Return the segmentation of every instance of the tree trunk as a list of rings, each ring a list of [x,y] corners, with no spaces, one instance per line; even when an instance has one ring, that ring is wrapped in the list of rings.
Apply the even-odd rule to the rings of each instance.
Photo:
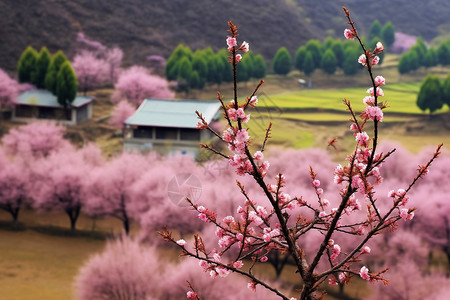
[[[76,208],[66,210],[66,212],[68,215],[70,219],[71,232],[74,232],[76,229],[76,224],[81,208],[81,206],[79,205],[75,207]]]

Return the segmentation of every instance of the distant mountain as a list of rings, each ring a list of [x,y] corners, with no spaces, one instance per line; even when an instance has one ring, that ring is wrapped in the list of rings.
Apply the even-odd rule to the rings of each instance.
[[[231,19],[240,29],[240,39],[250,42],[252,49],[270,59],[279,47],[286,46],[292,53],[310,38],[324,39],[327,35],[341,36],[345,25],[345,19],[341,8],[342,4],[348,7],[356,19],[361,32],[367,31],[373,20],[378,19],[383,23],[390,19],[398,30],[409,34],[420,35],[429,40],[441,32],[450,31],[450,0],[382,0],[376,1],[354,0],[244,0],[106,0],[1,0],[0,5],[0,67],[11,71],[15,69],[18,58],[27,45],[31,45],[39,50],[44,44],[53,52],[61,48],[70,58],[76,50],[76,34],[81,31],[89,38],[99,41],[108,46],[119,46],[125,51],[125,64],[142,64],[147,55],[158,54],[167,57],[180,42],[194,49],[209,46],[216,50],[225,46],[226,22]]]

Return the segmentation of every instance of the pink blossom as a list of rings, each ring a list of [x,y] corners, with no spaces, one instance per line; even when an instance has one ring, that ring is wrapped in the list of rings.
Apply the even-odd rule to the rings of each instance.
[[[218,267],[215,269],[217,273],[220,277],[227,277],[231,272],[231,271],[223,267]]]
[[[395,195],[396,195],[394,190],[392,190],[388,192],[388,197],[395,197]]]
[[[374,105],[375,103],[375,97],[373,96],[367,96],[363,98],[363,103],[367,105]]]
[[[371,252],[371,248],[367,246],[365,246],[362,250],[361,254],[370,253]]]
[[[252,97],[249,102],[249,105],[253,107],[254,107],[258,104],[258,100],[257,96],[252,96]]]
[[[290,201],[291,200],[291,196],[289,194],[282,192],[280,194],[279,192],[279,197],[278,197],[281,203],[283,203],[283,204]]]
[[[412,220],[414,217],[414,212],[409,212],[409,209],[405,208],[400,210],[400,217],[406,221]]]
[[[376,90],[377,92],[377,96],[384,96],[383,90],[379,87],[378,86]],[[371,88],[370,88],[365,92],[373,96],[374,94],[374,90],[372,86]]]
[[[380,86],[385,85],[385,78],[382,76],[376,76],[376,78],[374,79],[376,86]]]
[[[248,282],[247,286],[250,290],[255,291],[256,291],[256,285],[254,281],[249,281],[251,282]]]
[[[237,54],[236,57],[236,61],[239,62],[242,60],[242,55],[241,54]]]
[[[354,131],[358,130],[358,127],[356,123],[352,123],[350,126],[350,130]]]
[[[336,243],[333,247],[332,254],[330,258],[330,260],[332,260],[336,259],[338,255],[339,255],[341,251],[341,247],[337,244]]]
[[[237,121],[237,116],[238,118],[237,111],[235,108],[229,108],[227,111],[228,117],[229,117],[231,121]]]
[[[254,158],[259,162],[261,162],[264,158],[264,156],[262,152],[260,151],[256,151],[254,155]]]
[[[226,216],[223,220],[224,223],[229,224],[234,222],[235,220],[233,216]]]
[[[338,284],[335,278],[334,277],[330,277],[328,281],[329,284],[332,285],[338,285]]]
[[[346,276],[346,274],[344,273],[340,273],[338,276],[339,280],[341,281],[345,280]]]
[[[366,56],[365,54],[361,54],[358,59],[358,62],[364,66],[366,66],[367,65]]]
[[[361,278],[365,280],[369,280],[370,278],[369,271],[367,267],[363,266],[360,270],[360,274],[359,272]]]
[[[381,42],[377,42],[376,47],[374,51],[374,54],[378,54],[384,51],[384,47],[382,43]]]
[[[249,50],[249,46],[248,42],[244,41],[241,46],[240,49],[241,50],[245,52],[248,52]]]
[[[266,218],[268,214],[266,208],[265,208],[262,206],[257,206],[256,210],[258,213],[262,218]]]
[[[189,291],[187,293],[187,298],[190,299],[197,299],[197,294],[195,292]]]
[[[379,107],[375,106],[367,106],[365,110],[365,114],[371,119],[375,120],[382,122],[383,118],[383,113],[381,109]]]
[[[316,188],[320,186],[320,181],[316,179],[317,180],[313,180],[313,183],[312,183],[315,188],[316,186]]]
[[[358,132],[357,134],[356,132],[356,137],[355,139],[357,142],[359,146],[367,147],[368,146],[369,138],[368,134],[365,132]]]
[[[209,267],[209,263],[207,261],[201,260],[199,262],[199,266],[203,268],[205,270]]]
[[[375,65],[379,63],[380,59],[378,56],[375,56],[372,60],[372,61],[371,65]]]
[[[226,40],[229,51],[230,49],[231,48],[237,46],[237,43],[236,38],[230,37],[229,36]]]
[[[233,267],[238,269],[242,267],[243,266],[243,262],[240,260],[237,261],[233,263]]]
[[[352,40],[356,37],[355,36],[352,30],[350,29],[345,29],[344,31],[344,35],[346,39]]]
[[[249,140],[249,136],[247,131],[246,129],[242,129],[238,131],[237,130],[236,137],[236,141],[244,143],[248,141]]]
[[[186,241],[182,239],[181,239],[176,242],[176,243],[181,246],[184,246],[186,243]]]
[[[234,130],[231,128],[229,128],[223,132],[223,136],[222,136],[224,141],[228,143],[232,142],[234,137]]]
[[[206,212],[207,209],[203,206],[198,206],[197,209],[200,213],[202,213]]]
[[[322,195],[324,191],[323,190],[322,188],[317,188],[316,191],[318,195]]]
[[[261,262],[267,262],[268,261],[268,257],[266,256],[262,256],[260,259]]]
[[[206,222],[208,222],[209,221],[207,217],[204,213],[201,213],[197,215],[197,219],[198,218],[203,221]]]

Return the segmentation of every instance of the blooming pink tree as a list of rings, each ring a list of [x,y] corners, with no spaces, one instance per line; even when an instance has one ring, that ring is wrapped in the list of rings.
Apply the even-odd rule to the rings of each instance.
[[[128,101],[124,100],[122,100],[113,108],[111,119],[109,120],[109,124],[119,129],[123,129],[124,125],[124,123],[128,117],[129,117],[136,111],[135,107],[131,105]]]
[[[101,299],[118,300],[124,299],[137,300],[143,299],[147,300],[158,299],[162,277],[160,273],[162,272],[162,265],[158,257],[156,249],[146,246],[141,245],[128,237],[123,237],[113,242],[108,242],[105,251],[90,258],[80,270],[75,283],[78,299],[83,300]]]
[[[101,86],[105,82],[107,74],[108,69],[106,68],[108,67],[103,59],[98,58],[91,52],[85,51],[80,52],[82,53],[77,54],[74,58],[72,65],[76,73],[78,80],[79,89],[86,95],[86,92],[92,90]]]
[[[33,122],[25,125],[13,128],[5,135],[2,138],[3,147],[8,154],[20,157],[31,157],[35,158],[48,156],[50,153],[63,150],[69,147],[70,143],[63,138],[65,133],[65,127],[49,122]]]
[[[106,83],[112,85],[116,83],[118,76],[121,70],[121,65],[123,57],[123,51],[117,47],[109,48],[104,45],[98,41],[93,40],[89,39],[80,31],[77,35],[77,41],[80,45],[81,53],[88,53],[93,56],[97,59],[96,63],[101,62],[102,68],[102,80]],[[88,73],[92,73],[91,71]]]
[[[146,198],[136,197],[133,188],[133,184],[140,179],[146,169],[150,169],[150,165],[151,158],[138,153],[123,152],[120,156],[117,157],[91,172],[87,189],[87,201],[85,210],[89,215],[100,216],[111,216],[117,218],[122,221],[125,232],[128,234],[130,230],[130,224],[131,220],[138,220],[141,214],[147,211],[151,203]]]
[[[11,161],[6,158],[0,161],[1,168],[0,171],[0,207],[12,215],[14,226],[17,226],[19,213],[23,205],[29,203],[30,183],[30,173],[28,169],[23,168],[23,165],[16,161]]]
[[[136,107],[140,105],[145,98],[154,98],[169,99],[174,97],[174,92],[170,90],[168,82],[164,78],[149,74],[148,70],[146,68],[138,66],[134,66],[121,73],[115,87],[116,90],[111,99],[113,103],[117,103],[122,100],[126,100]]]
[[[352,118],[350,129],[355,137],[355,150],[347,158],[347,166],[338,165],[334,171],[334,184],[338,187],[337,203],[328,200],[328,192],[334,190],[322,184],[321,180],[323,176],[310,167],[310,188],[314,194],[313,198],[298,196],[288,191],[289,178],[281,172],[273,178],[268,173],[270,165],[264,155],[264,148],[269,139],[271,126],[268,127],[261,149],[255,152],[250,146],[250,138],[247,123],[251,118],[245,111],[250,106],[256,106],[258,101],[255,95],[262,83],[244,100],[239,101],[236,85],[236,67],[242,57],[239,51],[248,52],[248,43],[237,44],[237,28],[230,22],[227,44],[234,75],[234,93],[231,102],[225,103],[222,94],[218,95],[229,127],[221,134],[215,132],[198,112],[199,121],[198,128],[209,130],[227,144],[232,154],[225,154],[207,145],[201,145],[228,160],[238,175],[252,177],[266,201],[262,202],[248,192],[246,185],[236,182],[244,200],[232,215],[221,216],[214,210],[187,199],[198,214],[198,218],[217,227],[218,249],[207,249],[200,235],[196,235],[192,243],[175,239],[170,231],[161,232],[162,236],[182,249],[184,255],[197,258],[210,276],[224,277],[233,272],[241,274],[249,280],[248,287],[254,289],[257,285],[261,285],[283,299],[314,300],[322,297],[318,291],[319,286],[327,280],[329,284],[348,283],[354,275],[369,281],[385,281],[382,275],[386,270],[373,272],[361,262],[369,253],[365,247],[373,237],[389,229],[395,229],[401,220],[410,221],[414,216],[414,209],[408,205],[408,194],[415,182],[428,173],[428,168],[440,153],[441,144],[429,160],[420,166],[415,175],[406,186],[389,191],[386,195],[375,193],[377,187],[382,181],[381,171],[383,162],[394,153],[395,149],[384,153],[377,151],[380,124],[383,120],[383,111],[386,107],[380,98],[384,95],[381,86],[385,84],[383,76],[373,76],[374,67],[379,61],[378,55],[385,49],[379,42],[374,50],[367,50],[361,41],[348,11],[344,8],[349,27],[344,33],[347,39],[357,39],[364,54],[357,60],[366,68],[372,85],[367,91],[368,96],[363,99],[365,109],[358,118],[348,100],[344,100]],[[287,253],[295,264],[297,280],[303,284],[297,298],[291,298],[264,279],[242,268],[243,260],[250,259],[255,263],[265,263],[271,251]],[[303,238],[316,231],[320,237],[311,256],[305,253]],[[351,250],[341,251],[345,235],[358,237]],[[225,259],[224,253],[236,249],[237,255],[230,259]],[[368,122],[372,123],[373,132],[371,137],[365,128]],[[359,218],[352,215],[364,209],[365,213]],[[200,299],[193,288],[189,297]],[[390,206],[381,205],[387,201]]]
[[[53,153],[45,158],[34,164],[34,171],[36,178],[32,195],[34,201],[33,205],[39,210],[54,211],[62,211],[66,213],[70,220],[70,227],[73,232],[76,228],[76,224],[82,208],[86,201],[86,192],[89,181],[87,174],[91,173],[100,160],[98,159],[89,159],[93,156],[87,155],[89,151],[94,151],[93,157],[97,155],[95,148],[89,146],[84,150],[78,150],[74,149]]]
[[[14,79],[10,78],[8,74],[0,68],[0,110],[2,110],[6,108],[10,108],[14,105],[18,95],[18,84]]]

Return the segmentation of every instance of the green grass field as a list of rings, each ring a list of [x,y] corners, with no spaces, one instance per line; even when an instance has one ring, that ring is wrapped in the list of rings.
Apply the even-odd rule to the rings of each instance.
[[[318,90],[314,89],[306,89],[295,92],[289,92],[267,96],[265,95],[260,99],[261,105],[271,107],[275,106],[282,109],[309,109],[345,111],[346,107],[342,102],[343,98],[350,101],[355,111],[360,111],[364,109],[364,105],[361,100],[368,95],[365,88],[346,88],[344,89]],[[385,96],[379,98],[379,101],[387,102],[389,106],[386,110],[386,113],[419,114],[424,114],[417,106],[416,103],[417,94],[420,88],[420,83],[406,83],[404,84],[395,84],[383,87]],[[449,111],[446,105],[444,108],[436,112],[437,113]]]

